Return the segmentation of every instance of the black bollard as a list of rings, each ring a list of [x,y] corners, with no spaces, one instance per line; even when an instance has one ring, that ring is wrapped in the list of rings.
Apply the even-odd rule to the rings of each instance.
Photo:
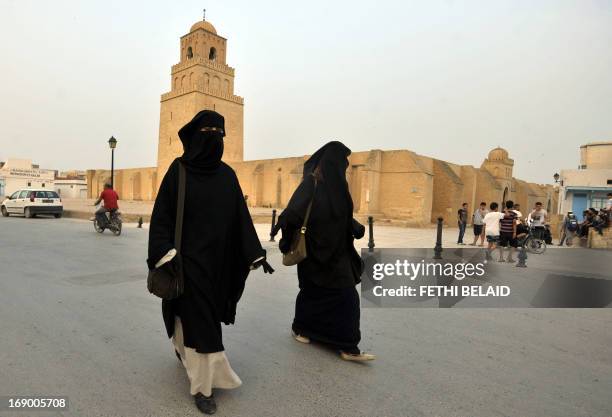
[[[522,245],[518,255],[518,263],[517,261],[516,267],[527,267],[526,263],[526,259],[528,258],[526,249],[524,245]]]
[[[434,259],[442,259],[441,255],[443,250],[442,245],[442,235],[443,219],[442,217],[438,217],[437,222],[437,231],[436,244],[434,249],[435,255],[434,254]]]
[[[368,244],[369,252],[373,252],[375,246],[373,232],[373,223],[374,221],[372,216],[368,216],[369,239]]]
[[[141,216],[138,221],[138,226],[136,227],[141,228],[142,228],[143,220],[143,219]]]
[[[276,218],[276,209],[273,209],[272,212],[272,218],[270,236],[270,242],[275,242],[274,233],[275,224]]]

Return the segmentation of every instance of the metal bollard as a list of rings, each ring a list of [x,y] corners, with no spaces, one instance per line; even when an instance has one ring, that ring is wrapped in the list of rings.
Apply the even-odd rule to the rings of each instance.
[[[276,218],[276,214],[277,210],[273,208],[272,213],[272,218],[270,236],[270,242],[275,242],[274,233],[275,224]]]
[[[137,228],[138,226],[138,228],[142,228],[143,220],[143,218],[141,217],[139,217],[138,224]]]
[[[373,223],[374,221],[372,216],[368,216],[369,239],[368,244],[369,252],[373,252],[375,246],[373,232]]]
[[[434,250],[435,254],[433,258],[434,259],[442,259],[441,255],[443,250],[442,245],[442,235],[443,219],[442,217],[438,217],[437,222],[437,231],[436,244]]]
[[[526,249],[524,245],[522,245],[518,255],[518,263],[517,261],[516,267],[527,267],[526,263],[526,259],[528,258]]]

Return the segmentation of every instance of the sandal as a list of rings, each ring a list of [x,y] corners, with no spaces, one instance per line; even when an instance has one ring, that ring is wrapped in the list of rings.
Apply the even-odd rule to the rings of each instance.
[[[297,341],[304,344],[308,344],[310,343],[310,339],[307,337],[296,334],[292,329],[292,335],[296,341]]]
[[[343,360],[350,361],[355,361],[360,362],[371,361],[377,358],[374,354],[373,354],[362,352],[361,352],[357,354],[349,353],[342,351],[340,351],[340,355]]]

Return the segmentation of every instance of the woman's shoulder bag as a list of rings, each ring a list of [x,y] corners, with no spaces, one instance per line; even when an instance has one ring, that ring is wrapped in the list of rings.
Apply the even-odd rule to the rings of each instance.
[[[283,255],[283,265],[288,266],[296,265],[307,258],[306,239],[307,226],[313,203],[316,190],[317,182],[316,178],[314,178],[315,184],[313,194],[307,208],[302,226],[298,232],[294,236],[289,251]]]

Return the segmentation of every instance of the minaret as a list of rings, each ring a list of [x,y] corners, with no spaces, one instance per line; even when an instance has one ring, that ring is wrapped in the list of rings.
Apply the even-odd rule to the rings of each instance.
[[[243,98],[234,94],[234,69],[226,64],[227,40],[219,35],[214,27],[210,22],[203,20],[194,24],[186,35],[182,36],[180,42],[180,62],[171,68],[171,91],[161,95],[160,124],[158,150],[157,177],[158,187],[172,161],[182,154],[182,144],[178,136],[178,130],[198,112],[205,109],[215,110],[225,117],[226,136],[223,161],[243,161]]]

